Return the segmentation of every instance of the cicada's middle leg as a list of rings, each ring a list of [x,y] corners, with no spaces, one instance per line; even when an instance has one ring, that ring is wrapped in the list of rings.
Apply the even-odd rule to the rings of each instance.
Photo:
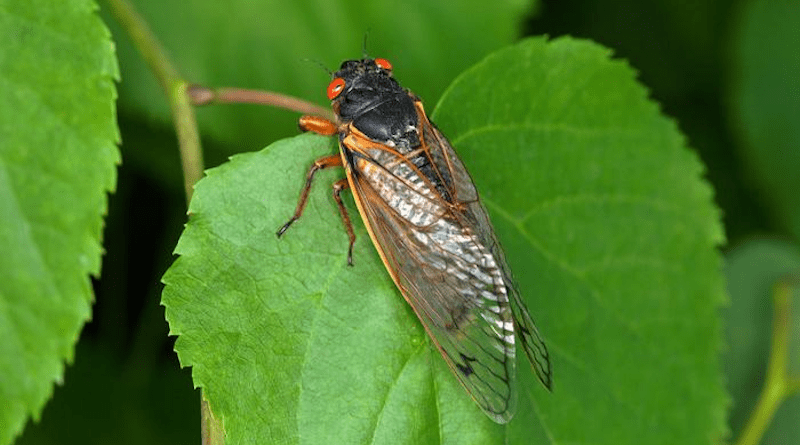
[[[291,225],[301,217],[307,203],[314,176],[318,171],[330,167],[343,166],[340,155],[332,155],[317,159],[312,165],[307,174],[305,183],[293,216],[277,231],[277,237],[282,236]],[[333,184],[333,195],[338,207],[349,238],[348,265],[352,266],[352,254],[355,236],[350,217],[340,197],[341,191],[349,187],[346,179],[342,179]],[[325,135],[331,135],[336,133],[336,127],[334,123],[324,119],[312,116],[303,116],[299,122],[301,129]]]
[[[349,188],[349,184],[346,178],[343,178],[333,184],[333,195],[339,209],[341,217],[346,229],[349,238],[348,259],[348,265],[353,266],[352,256],[353,248],[355,240],[355,236],[352,224],[346,208],[340,196],[342,190]]]

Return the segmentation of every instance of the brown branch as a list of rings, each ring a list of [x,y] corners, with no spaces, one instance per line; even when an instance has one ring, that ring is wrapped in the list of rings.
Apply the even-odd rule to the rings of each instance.
[[[301,113],[314,115],[333,120],[334,116],[331,110],[303,100],[298,98],[273,92],[238,88],[222,88],[212,89],[199,85],[191,85],[187,92],[194,105],[246,103],[271,106]]]

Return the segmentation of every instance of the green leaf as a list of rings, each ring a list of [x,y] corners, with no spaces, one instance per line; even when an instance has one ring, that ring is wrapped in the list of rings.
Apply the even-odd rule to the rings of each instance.
[[[745,3],[734,41],[734,57],[732,97],[735,126],[743,142],[744,165],[763,193],[763,199],[769,205],[780,226],[800,241],[800,201],[797,191],[800,186],[800,118],[800,94],[797,89],[800,72],[800,0],[770,1],[759,0]]]
[[[399,61],[396,74],[423,97],[437,98],[454,76],[496,48],[511,43],[518,35],[523,14],[536,2],[529,0],[495,0],[489,8],[484,1],[417,0],[402,2],[383,0],[259,1],[227,0],[223,11],[216,0],[163,0],[155,1],[139,0],[133,2],[189,81],[212,86],[230,86],[271,90],[327,105],[325,89],[331,77],[319,65],[335,71],[343,60],[361,57],[365,42],[368,54]],[[297,114],[269,108],[222,106],[201,108],[197,114],[203,134],[233,148],[235,152],[259,149],[272,140],[290,135],[296,130]],[[120,86],[120,109],[126,112],[153,117],[166,126],[171,125],[167,104],[152,75],[130,44],[129,39],[111,25],[118,42],[123,82]]]
[[[660,115],[625,63],[608,60],[609,51],[582,41],[560,39],[549,44],[537,39],[495,55],[460,76],[445,94],[433,117],[456,147],[475,177],[518,279],[554,351],[557,386],[553,397],[536,400],[540,410],[553,410],[540,421],[558,439],[628,443],[699,443],[722,432],[724,398],[716,359],[720,343],[716,311],[724,296],[715,246],[724,241],[718,213],[711,202],[711,189],[699,179],[703,169],[672,122]],[[468,106],[469,113],[458,113],[473,96],[484,98],[481,104]]]
[[[652,443],[702,443],[724,434],[724,398],[718,361],[720,335],[716,312],[724,297],[717,246],[724,239],[709,188],[700,178],[703,168],[684,143],[674,124],[660,114],[625,63],[609,60],[609,51],[586,41],[531,39],[493,54],[455,80],[433,114],[468,165],[490,211],[522,293],[549,345],[554,363],[555,388],[550,394],[540,386],[526,364],[519,362],[520,404],[515,419],[505,427],[491,422],[459,386],[390,279],[360,223],[356,223],[355,267],[346,267],[347,240],[327,186],[342,173],[323,171],[317,178],[305,215],[279,240],[273,232],[292,214],[305,172],[314,158],[330,153],[332,141],[312,134],[275,142],[261,152],[236,156],[200,181],[190,207],[191,218],[175,252],[180,256],[166,275],[163,302],[182,366],[192,366],[195,385],[202,386],[216,415],[223,420],[230,444],[260,441],[294,443]]]
[[[729,422],[733,438],[739,436],[755,405],[766,377],[768,357],[770,352],[773,315],[773,302],[772,293],[777,282],[800,272],[800,253],[796,246],[777,240],[754,240],[737,247],[727,254],[725,271],[731,300],[730,307],[723,312],[726,328],[726,349],[723,356],[723,361],[728,389],[733,399]],[[800,398],[796,395],[784,402],[778,410],[761,444],[782,444],[791,443],[800,437]],[[790,355],[794,361],[793,375],[800,375],[800,368],[796,365],[800,352],[800,342],[790,342]],[[800,326],[800,319],[797,315],[800,299],[796,290],[792,309],[796,322],[795,327]]]
[[[96,4],[85,0],[4,0],[0,6],[0,35],[4,35],[0,61],[0,253],[0,401],[0,444],[7,444],[20,432],[29,416],[37,419],[56,382],[62,379],[65,361],[70,362],[80,329],[89,317],[92,294],[89,276],[100,272],[102,216],[106,210],[106,193],[115,187],[115,165],[119,160],[114,106],[117,66],[109,33],[95,13]]]

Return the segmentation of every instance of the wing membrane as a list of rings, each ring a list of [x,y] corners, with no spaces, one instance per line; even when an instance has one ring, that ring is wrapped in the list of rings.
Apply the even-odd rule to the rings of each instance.
[[[510,272],[494,234],[486,212],[479,199],[468,173],[445,138],[427,119],[419,104],[422,146],[403,154],[399,151],[357,136],[355,129],[341,142],[347,161],[347,173],[359,208],[382,258],[399,289],[413,308],[455,375],[483,410],[497,422],[506,423],[513,415],[516,401],[515,380],[515,338],[519,338],[539,378],[549,387],[550,367],[546,348],[512,283]]]
[[[432,150],[432,156],[436,164],[449,167],[453,180],[452,189],[458,198],[465,197],[468,210],[464,212],[467,221],[472,221],[481,242],[488,247],[499,264],[509,291],[509,299],[518,336],[521,345],[538,378],[549,391],[552,387],[552,370],[547,348],[536,326],[513,281],[512,274],[492,227],[485,209],[478,199],[477,192],[466,169],[447,140],[436,127],[425,118],[428,125],[423,127],[426,139],[435,141],[430,145],[441,148],[441,150]],[[419,111],[424,117],[424,111],[419,104]]]

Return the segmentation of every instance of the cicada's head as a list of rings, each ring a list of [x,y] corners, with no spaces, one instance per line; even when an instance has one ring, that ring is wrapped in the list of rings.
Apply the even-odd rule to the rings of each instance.
[[[333,78],[327,89],[328,98],[332,101],[334,112],[343,120],[350,120],[386,101],[391,100],[398,95],[408,95],[392,76],[392,65],[385,59],[380,58],[372,59],[366,58],[359,60],[350,60],[343,62],[339,70],[333,74]]]

